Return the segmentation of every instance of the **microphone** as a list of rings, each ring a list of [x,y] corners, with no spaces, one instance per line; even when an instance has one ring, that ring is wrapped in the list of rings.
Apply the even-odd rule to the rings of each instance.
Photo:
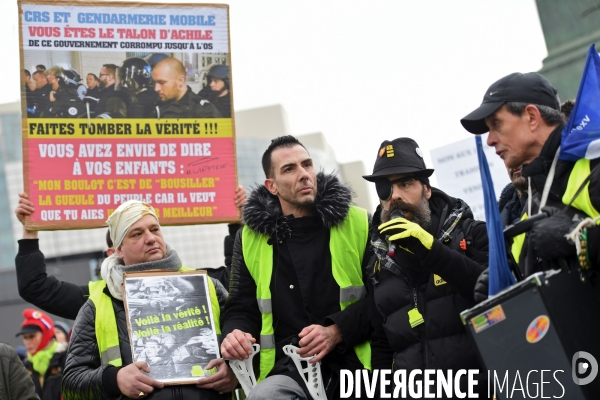
[[[399,218],[404,218],[405,216],[404,212],[401,209],[397,208],[391,212],[390,216],[390,220],[396,219]],[[397,246],[394,242],[390,242],[388,248],[388,256],[390,257],[394,257],[395,255],[395,251]]]

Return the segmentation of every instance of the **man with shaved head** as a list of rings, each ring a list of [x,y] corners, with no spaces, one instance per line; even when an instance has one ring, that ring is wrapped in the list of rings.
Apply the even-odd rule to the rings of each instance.
[[[155,82],[155,90],[159,97],[159,101],[155,109],[154,114],[156,118],[218,118],[222,116],[217,109],[207,100],[203,100],[197,95],[193,93],[191,89],[186,83],[186,73],[185,68],[181,62],[174,58],[166,58],[156,64],[152,72],[153,81]]]

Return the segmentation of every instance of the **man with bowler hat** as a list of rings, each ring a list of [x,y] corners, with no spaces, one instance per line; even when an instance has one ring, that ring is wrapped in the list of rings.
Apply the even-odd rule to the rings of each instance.
[[[462,369],[479,369],[477,392],[486,393],[485,380],[486,374],[479,364],[474,344],[468,336],[459,316],[460,312],[475,305],[473,291],[478,277],[487,265],[488,242],[485,224],[475,220],[467,203],[430,186],[429,178],[434,171],[426,168],[422,152],[415,141],[409,138],[400,138],[390,141],[386,140],[378,147],[373,173],[362,177],[375,184],[380,203],[373,217],[371,244],[375,253],[367,266],[373,288],[375,304],[384,321],[382,326],[393,353],[387,368],[406,371],[407,377],[413,369],[434,369],[447,374],[449,369],[454,373]],[[467,377],[463,376],[459,385],[464,393],[467,389]],[[428,391],[435,393],[439,390],[433,384]],[[374,360],[374,365],[385,367]]]

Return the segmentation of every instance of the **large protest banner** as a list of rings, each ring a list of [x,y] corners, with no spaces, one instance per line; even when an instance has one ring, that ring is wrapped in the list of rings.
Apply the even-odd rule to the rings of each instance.
[[[128,273],[124,275],[123,296],[132,351],[133,361],[146,361],[150,368],[150,376],[162,382],[170,384],[192,383],[212,373],[205,368],[211,360],[220,357],[215,326],[215,319],[208,287],[208,276],[205,271],[177,272],[160,272],[149,272]]]
[[[24,188],[36,206],[36,211],[26,225],[36,229],[72,229],[100,227],[115,208],[126,200],[136,199],[152,204],[165,225],[231,222],[240,219],[233,200],[237,182],[230,65],[229,20],[228,5],[192,4],[156,4],[134,2],[34,1],[19,1],[21,45],[21,66],[30,73],[22,92],[22,122],[24,173]],[[45,66],[46,72],[36,72],[40,65]]]

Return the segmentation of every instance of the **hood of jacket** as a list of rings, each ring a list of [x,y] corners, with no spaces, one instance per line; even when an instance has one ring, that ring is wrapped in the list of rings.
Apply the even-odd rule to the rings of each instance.
[[[352,192],[347,186],[340,182],[335,174],[326,174],[321,172],[317,174],[317,192],[313,206],[314,215],[317,215],[321,220],[324,226],[329,229],[343,222],[347,215],[351,204],[352,196]],[[250,195],[244,207],[243,214],[244,221],[249,228],[261,234],[271,235],[275,230],[277,225],[276,222],[278,218],[283,217],[281,206],[278,197],[270,193],[264,185],[255,188]]]

